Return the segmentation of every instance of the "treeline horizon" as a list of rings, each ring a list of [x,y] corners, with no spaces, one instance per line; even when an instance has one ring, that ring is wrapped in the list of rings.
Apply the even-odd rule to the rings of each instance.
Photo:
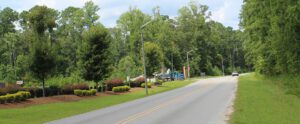
[[[46,80],[54,78],[68,78],[67,83],[86,81],[100,82],[110,78],[119,78],[124,79],[128,76],[133,77],[138,76],[143,74],[141,46],[141,26],[155,18],[155,20],[143,29],[143,34],[145,43],[146,65],[147,75],[152,77],[154,72],[159,72],[162,68],[175,70],[181,72],[183,66],[187,66],[186,56],[189,50],[189,62],[192,76],[199,76],[202,71],[209,75],[222,75],[224,67],[224,74],[229,74],[233,71],[245,72],[252,70],[252,64],[244,61],[243,36],[241,31],[233,29],[211,19],[211,14],[208,10],[208,6],[192,1],[178,10],[178,15],[175,19],[171,19],[166,15],[160,15],[160,7],[153,8],[153,15],[146,14],[137,8],[131,7],[120,16],[115,27],[111,28],[107,28],[98,20],[101,18],[97,13],[101,9],[90,0],[81,8],[69,6],[65,9],[60,11],[44,6],[37,5],[28,10],[25,10],[19,13],[11,8],[7,7],[0,10],[0,81],[9,82],[14,82],[17,80],[23,80],[29,82],[43,82]]]

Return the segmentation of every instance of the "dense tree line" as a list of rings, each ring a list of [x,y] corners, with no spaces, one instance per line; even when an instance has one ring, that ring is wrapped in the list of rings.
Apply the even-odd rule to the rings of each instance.
[[[244,3],[241,15],[241,25],[243,29],[244,33],[244,37],[245,41],[244,46],[246,53],[246,59],[249,64],[253,64],[256,70],[261,73],[269,75],[288,74],[299,74],[300,72],[300,16],[300,0],[276,0],[272,1],[268,0],[244,0]]]
[[[43,82],[51,77],[71,77],[77,80],[78,82],[84,80],[100,82],[108,78],[124,78],[128,76],[134,77],[142,74],[141,31],[140,27],[148,21],[155,20],[143,29],[147,68],[147,73],[150,77],[154,72],[160,72],[161,68],[173,68],[177,71],[182,71],[182,66],[187,66],[186,55],[188,51],[192,51],[189,55],[190,58],[191,74],[195,76],[200,75],[200,72],[204,72],[209,75],[222,75],[222,65],[223,63],[225,73],[229,75],[233,70],[244,71],[251,66],[246,66],[244,59],[244,53],[242,48],[243,40],[242,32],[222,25],[223,24],[211,20],[208,7],[197,2],[191,2],[179,10],[179,15],[174,20],[165,15],[161,15],[159,7],[153,8],[153,16],[146,14],[137,8],[131,7],[128,12],[123,13],[117,21],[116,27],[112,28],[105,28],[99,21],[100,16],[96,13],[101,9],[92,2],[88,2],[81,8],[69,7],[61,11],[54,10],[45,6],[37,6],[19,13],[8,7],[0,10],[0,81],[11,82],[18,80]]]

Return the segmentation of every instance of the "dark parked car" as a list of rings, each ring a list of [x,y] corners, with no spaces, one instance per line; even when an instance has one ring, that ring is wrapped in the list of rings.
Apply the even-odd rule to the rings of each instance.
[[[238,72],[234,72],[233,71],[232,76],[239,76],[239,73]]]

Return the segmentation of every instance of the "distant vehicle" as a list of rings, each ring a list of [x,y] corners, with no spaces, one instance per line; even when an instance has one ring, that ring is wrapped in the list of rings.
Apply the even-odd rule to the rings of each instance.
[[[161,80],[171,80],[171,75],[169,74],[162,74],[157,77]]]
[[[234,72],[233,71],[232,76],[239,76],[239,73],[238,72]]]

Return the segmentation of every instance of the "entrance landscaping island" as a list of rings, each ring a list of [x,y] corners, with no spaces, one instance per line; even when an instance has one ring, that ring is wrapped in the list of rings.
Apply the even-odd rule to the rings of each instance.
[[[29,99],[26,101],[19,103],[11,103],[0,105],[0,124],[18,124],[22,123],[27,122],[31,124],[38,124],[70,116],[87,112],[97,109],[99,109],[110,106],[126,102],[140,98],[146,97],[145,93],[143,88],[132,88],[129,92],[123,93],[115,93],[111,92],[99,93],[95,96],[81,97],[74,95],[62,95],[44,98]],[[193,78],[188,80],[180,81],[165,82],[161,86],[153,87],[149,90],[149,94],[152,95],[185,86],[194,82],[198,79]]]

